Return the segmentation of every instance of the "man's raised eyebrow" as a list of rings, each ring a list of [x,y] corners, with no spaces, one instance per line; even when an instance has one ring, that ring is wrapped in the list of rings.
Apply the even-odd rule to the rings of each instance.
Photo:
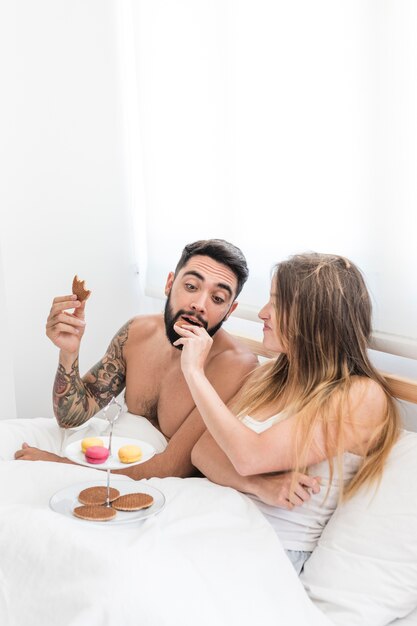
[[[205,280],[204,276],[194,270],[189,270],[185,272],[184,271],[183,277],[187,276],[188,275],[192,275],[204,282]],[[222,283],[218,283],[217,286],[218,287],[228,292],[231,297],[233,297],[232,289],[231,288],[228,284]]]

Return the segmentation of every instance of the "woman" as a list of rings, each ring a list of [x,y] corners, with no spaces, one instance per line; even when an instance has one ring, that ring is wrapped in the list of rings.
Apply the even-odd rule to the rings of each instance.
[[[367,350],[371,329],[371,303],[362,275],[352,262],[339,256],[312,253],[294,256],[276,266],[272,282],[270,299],[258,315],[264,323],[264,347],[279,353],[276,360],[260,366],[248,379],[230,409],[223,403],[204,374],[204,363],[211,346],[211,339],[202,327],[190,326],[175,327],[181,337],[175,344],[183,346],[181,359],[183,372],[195,402],[212,437],[228,458],[234,473],[242,477],[291,470],[322,476],[322,493],[312,493],[309,501],[297,509],[289,510],[258,503],[273,525],[296,568],[300,572],[339,500],[352,496],[363,484],[378,480],[389,452],[398,437],[399,419],[397,409],[384,380],[370,363]],[[209,460],[208,447],[198,443],[192,460],[211,479],[224,484],[222,469]]]

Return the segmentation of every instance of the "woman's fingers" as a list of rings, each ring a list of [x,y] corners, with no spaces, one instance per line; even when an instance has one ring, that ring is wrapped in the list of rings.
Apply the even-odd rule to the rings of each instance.
[[[174,327],[174,328],[179,335],[184,336],[196,336],[197,334],[197,330],[202,330],[199,326],[189,325],[181,325],[175,322]]]
[[[321,477],[317,476],[312,476],[304,474],[298,474],[297,479],[298,483],[309,489],[314,493],[319,493],[320,489]]]
[[[296,482],[292,491],[291,489],[288,496],[288,500],[292,505],[297,506],[301,505],[306,502],[311,498],[311,493],[316,494],[320,492],[320,485],[321,477],[315,477],[304,474],[298,474],[296,478]]]
[[[187,379],[187,373],[201,369],[204,369],[204,365],[213,341],[204,328],[192,325],[181,325],[175,324],[174,329],[180,337],[172,344],[180,349],[182,345],[181,365],[182,371]]]
[[[299,505],[302,504],[310,499],[310,495],[309,492],[300,485],[297,485],[293,492],[292,491],[289,495],[289,499],[291,503],[295,505]]]
[[[180,339],[176,340],[173,344],[175,346],[183,345],[184,347],[188,341],[193,340],[192,346],[193,344],[195,346],[200,345],[204,348],[205,344],[212,341],[206,331],[202,328],[197,326],[189,325],[189,326],[174,324],[174,328],[178,335],[180,335]],[[197,340],[197,343],[194,343],[194,340]]]

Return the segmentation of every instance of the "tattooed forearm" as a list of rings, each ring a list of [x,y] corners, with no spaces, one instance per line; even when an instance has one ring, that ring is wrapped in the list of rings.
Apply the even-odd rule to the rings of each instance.
[[[84,378],[85,385],[92,397],[94,397],[100,409],[104,407],[109,402],[113,396],[117,396],[124,388],[126,375],[126,367],[123,349],[128,338],[129,327],[131,322],[123,326],[111,342],[103,359],[96,364]]]
[[[78,357],[71,366],[71,370],[68,374],[63,366],[59,364],[55,380],[53,391],[53,402],[55,415],[60,426],[68,428],[80,425],[86,421],[93,413],[89,414],[89,400],[87,396],[87,392],[79,375],[78,362]]]
[[[107,404],[111,399],[119,394],[125,388],[126,367],[123,350],[128,338],[129,327],[131,322],[121,328],[110,344],[104,358],[100,361],[81,379],[79,374],[78,359],[74,362],[69,373],[66,372],[63,366],[59,364],[54,386],[54,411],[59,424],[64,427],[68,428],[81,425]]]
[[[86,380],[85,385],[90,396],[94,398],[99,408],[103,408],[112,398],[116,396],[124,389],[125,383],[125,371],[118,368],[116,364],[106,359],[104,359],[96,364],[90,371]]]

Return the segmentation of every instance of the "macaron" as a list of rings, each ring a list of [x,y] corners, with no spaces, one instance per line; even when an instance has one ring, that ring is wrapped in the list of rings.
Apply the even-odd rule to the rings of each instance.
[[[85,453],[85,457],[87,462],[93,464],[99,464],[103,463],[108,459],[109,455],[109,450],[102,446],[91,446],[86,449]]]
[[[94,446],[104,446],[103,440],[101,438],[95,437],[87,437],[89,438],[84,438],[81,442],[81,449],[84,454],[88,448]]]
[[[122,463],[132,463],[140,460],[142,456],[142,452],[140,447],[136,445],[126,445],[119,448],[118,453],[119,458]]]

